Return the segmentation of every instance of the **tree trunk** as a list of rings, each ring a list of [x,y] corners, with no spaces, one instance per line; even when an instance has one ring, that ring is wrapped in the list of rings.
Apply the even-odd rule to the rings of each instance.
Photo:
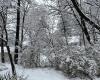
[[[22,26],[21,33],[22,31],[21,36],[21,43],[20,48],[21,46],[21,51],[22,53],[23,43],[23,32],[25,19],[25,10],[24,12],[22,24]]]
[[[60,4],[60,0],[58,0],[58,6],[60,10],[59,14],[60,14],[61,17],[63,30],[64,36],[66,40],[66,46],[68,46],[68,37],[66,25],[65,22],[66,24],[64,17],[64,16],[61,10]]]
[[[8,45],[8,40],[9,39],[5,40],[2,38],[0,38],[0,39],[4,41],[8,52],[8,55],[10,60],[12,71],[12,73],[15,77],[16,75],[15,65],[14,65],[12,56],[10,52],[10,47]],[[8,35],[7,33],[6,35]],[[5,30],[6,30],[6,29],[5,28]],[[7,39],[7,36],[6,37]]]
[[[1,27],[0,25],[1,29],[1,38],[2,38],[0,43],[1,45],[1,62],[4,63],[5,63],[5,59],[4,52],[4,41],[2,40],[4,35],[4,29],[3,24]]]
[[[14,61],[16,65],[18,62],[18,52],[19,40],[19,36],[20,24],[20,0],[18,0],[17,7],[17,20],[16,33],[16,37],[15,44],[15,48]]]
[[[72,2],[74,7],[78,13],[81,18],[82,18],[88,23],[95,28],[100,31],[100,29],[99,25],[94,22],[88,18],[88,17],[83,14],[78,5],[78,4],[77,0],[71,0],[71,2]]]
[[[5,63],[5,59],[4,52],[4,42],[5,41],[1,40],[1,62],[4,63]],[[3,39],[3,32],[2,30],[1,38]]]
[[[12,56],[10,52],[10,48],[8,44],[8,35],[6,27],[7,22],[6,24],[7,20],[7,9],[9,8],[5,8],[6,12],[5,15],[2,11],[1,15],[3,23],[3,26],[2,31],[5,31],[6,40],[5,41],[2,37],[1,40],[3,40],[3,43],[4,41],[8,52],[8,54],[10,61],[12,70],[12,74],[15,76],[16,76],[16,72],[14,63],[13,62]],[[3,14],[3,15],[2,16],[2,14]]]
[[[14,65],[12,56],[10,52],[10,48],[8,44],[8,33],[6,29],[6,22],[4,22],[4,28],[6,37],[6,41],[4,41],[8,52],[8,55],[10,60],[12,71],[12,73],[15,77],[16,75],[15,65]]]
[[[12,74],[15,76],[16,76],[16,72],[14,63],[13,62],[12,55],[11,55],[9,46],[6,44],[6,49],[7,47],[8,54],[10,61],[12,70]]]

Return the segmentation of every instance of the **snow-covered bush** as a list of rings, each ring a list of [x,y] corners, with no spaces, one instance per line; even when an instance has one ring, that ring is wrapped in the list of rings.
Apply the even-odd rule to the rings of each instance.
[[[94,58],[93,54],[89,52],[88,54],[88,50],[89,51],[94,52],[93,51],[93,50],[91,51],[91,50],[90,46],[87,50],[87,52],[85,48],[79,47],[70,47],[70,51],[66,49],[67,50],[64,50],[60,53],[55,53],[53,54],[54,58],[51,58],[51,63],[53,66],[54,67],[57,69],[60,69],[61,70],[69,76],[72,77],[82,77],[80,78],[84,77],[93,78],[95,76],[96,72],[97,64],[96,65],[96,60]]]
[[[70,56],[68,61],[65,61],[65,66],[64,64],[62,69],[66,74],[67,72],[68,76],[75,77],[82,77],[80,76],[84,77],[83,76],[91,78],[89,77],[91,77],[95,76],[96,70],[95,72],[96,68],[96,64],[94,62],[96,61],[92,60],[88,60],[86,57],[78,56]]]
[[[41,52],[40,54],[40,64],[39,62],[41,68],[42,67],[49,67],[50,64],[49,63],[48,57],[47,56],[42,54]]]
[[[68,56],[64,62],[65,66],[64,64],[64,68],[63,71],[69,75],[76,77],[78,76],[79,77],[86,76],[84,77],[92,78],[96,75],[96,71],[97,65],[96,61],[94,57],[96,57],[94,55],[95,53],[91,47],[86,48],[88,49],[75,48],[71,49],[71,54],[73,55],[69,55],[69,58]]]
[[[9,73],[2,75],[0,75],[0,80],[26,80],[27,78],[22,77],[24,76],[13,76]]]
[[[38,63],[40,62],[38,61],[38,59],[39,61],[38,56],[39,58],[38,53],[34,52],[35,51],[31,48],[28,48],[24,50],[20,57],[20,64],[24,66],[25,67],[31,68],[29,67],[33,68],[31,67],[38,67],[40,65]]]
[[[28,48],[26,49],[25,49],[20,57],[20,64],[24,66],[25,67],[31,68],[38,67],[48,67],[49,66],[49,62],[47,56],[39,52],[35,52],[33,48]]]
[[[92,58],[96,61],[97,65],[97,69],[95,70],[97,71],[96,76],[100,77],[100,44],[96,44],[92,47],[93,51],[91,51],[92,55]]]
[[[82,77],[80,78],[85,77],[92,78],[96,75],[100,73],[98,72],[100,69],[99,64],[100,66],[100,56],[98,52],[95,50],[97,50],[96,47],[94,48],[90,46],[83,48],[85,47],[76,46],[74,47],[70,47],[66,48],[66,47],[58,51],[53,52],[55,53],[51,53],[49,54],[51,55],[47,56],[42,53],[37,52],[32,49],[34,48],[28,48],[24,50],[20,59],[21,63],[24,67],[49,67],[47,66],[51,67],[55,67],[53,68],[61,70],[69,76],[72,77]]]

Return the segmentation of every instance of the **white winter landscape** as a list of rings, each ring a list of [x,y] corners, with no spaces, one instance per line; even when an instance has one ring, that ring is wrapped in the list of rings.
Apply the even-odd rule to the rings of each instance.
[[[100,80],[100,0],[0,0],[0,80]]]
[[[16,70],[18,74],[16,75],[22,76],[26,79],[24,80],[82,80],[78,78],[76,78],[70,79],[64,76],[64,75],[61,71],[57,71],[53,69],[49,68],[41,68],[27,69],[20,66],[16,65]],[[11,73],[11,68],[10,64],[6,63],[7,64],[1,64],[0,69],[1,72],[0,73],[2,75],[9,73]],[[96,78],[93,80],[100,80],[100,78]],[[83,80],[87,80],[89,79],[81,79]]]

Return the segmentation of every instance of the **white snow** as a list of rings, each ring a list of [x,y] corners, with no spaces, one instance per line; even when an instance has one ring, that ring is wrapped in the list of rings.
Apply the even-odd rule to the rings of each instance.
[[[20,66],[16,65],[16,67],[17,75],[25,77],[27,80],[81,80],[81,79],[77,78],[69,79],[63,75],[64,74],[60,71],[57,71],[53,69],[49,68],[36,68],[30,69],[26,69]],[[5,64],[0,65],[0,67],[1,69],[3,65],[4,68],[4,65],[6,69],[2,71],[0,71],[0,74],[4,74],[8,72],[12,73],[11,72],[11,69],[10,64],[7,63]],[[100,78],[96,78],[93,80],[100,80]],[[86,80],[87,79],[83,79],[82,80]]]
[[[68,43],[75,43],[79,42],[79,38],[81,37],[78,36],[71,36],[73,37],[68,37]]]
[[[10,47],[10,51],[13,52],[14,52],[14,47]],[[7,50],[5,46],[4,48],[4,52],[7,52]],[[1,49],[0,47],[0,51],[1,53]]]
[[[30,69],[26,69],[20,66],[16,65],[16,70],[19,76],[22,76],[27,77],[27,80],[70,80],[68,79],[64,76],[63,76],[62,72],[54,70],[55,69],[45,68],[38,68]],[[0,70],[0,74],[4,74],[8,72],[11,72],[11,69],[10,64],[6,64],[4,65],[8,67],[8,69],[7,70],[1,71]]]

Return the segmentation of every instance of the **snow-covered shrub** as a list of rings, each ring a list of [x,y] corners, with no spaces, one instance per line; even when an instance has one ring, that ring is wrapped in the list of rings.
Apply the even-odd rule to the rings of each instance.
[[[61,70],[69,76],[72,77],[82,77],[80,78],[84,77],[93,78],[95,76],[96,72],[97,65],[95,59],[90,57],[92,56],[93,58],[93,54],[89,52],[90,53],[87,52],[85,48],[81,47],[70,47],[70,51],[66,49],[66,50],[61,51],[61,53],[53,53],[54,58],[51,59],[51,63],[53,66],[54,67]],[[90,48],[86,49],[91,51],[91,48],[89,49]]]
[[[91,55],[94,60],[95,60],[97,64],[97,68],[96,71],[97,71],[96,76],[100,77],[100,44],[96,44],[91,48],[94,50],[91,51],[92,55]]]
[[[65,47],[65,48],[59,50],[54,52],[55,53],[51,53],[49,57],[49,61],[52,68],[53,67],[57,69],[61,69],[61,67],[64,66],[62,65],[66,63],[64,62],[69,53],[68,48]]]
[[[39,63],[38,59],[39,61],[38,56],[39,58],[38,53],[34,52],[35,51],[31,48],[28,48],[24,50],[20,57],[20,64],[24,66],[25,67],[35,67],[39,66],[38,62]]]
[[[95,72],[96,67],[96,63],[95,65],[94,60],[89,60],[85,57],[79,56],[70,56],[69,60],[67,61],[65,61],[64,69],[63,67],[62,69],[63,71],[69,75],[67,76],[76,77],[82,77],[80,76],[90,77],[88,78],[95,76],[96,70]]]
[[[90,46],[89,48],[86,49],[88,50],[84,49],[78,48],[80,49],[75,48],[71,49],[71,55],[68,56],[64,62],[64,66],[63,64],[64,67],[62,68],[64,72],[73,77],[78,77],[76,76],[80,77],[84,76],[85,77],[92,78],[96,75],[96,71],[97,65],[96,60],[94,58],[94,54],[93,56],[94,52],[92,55],[93,50]]]
[[[24,76],[13,76],[9,73],[2,75],[0,75],[0,80],[26,80],[27,78],[22,77]]]
[[[49,67],[49,61],[47,56],[42,54],[41,52],[40,57],[40,67]]]
[[[49,62],[47,56],[42,53],[38,52],[36,52],[32,49],[34,48],[28,48],[26,49],[25,49],[20,57],[20,64],[24,66],[25,67],[31,68],[36,67],[48,67],[49,66]]]

